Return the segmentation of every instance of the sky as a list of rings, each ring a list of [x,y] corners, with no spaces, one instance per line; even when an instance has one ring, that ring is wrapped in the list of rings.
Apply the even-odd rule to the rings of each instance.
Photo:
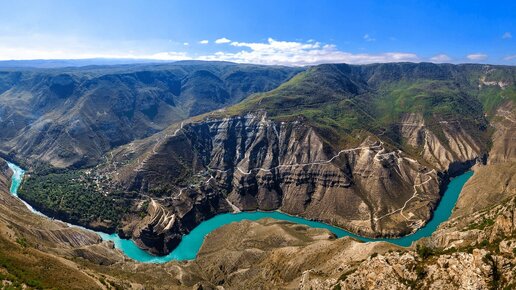
[[[323,63],[350,63],[357,64],[405,61],[417,62],[484,63],[516,65],[516,1],[424,1],[266,0],[253,1],[237,0],[187,0],[183,1],[139,0],[126,1],[110,0],[0,0],[0,60],[39,59],[125,58],[171,60],[215,60],[262,64],[299,66]]]

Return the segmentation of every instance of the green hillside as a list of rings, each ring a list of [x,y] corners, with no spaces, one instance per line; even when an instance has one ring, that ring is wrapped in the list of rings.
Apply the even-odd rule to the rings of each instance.
[[[326,136],[331,143],[348,143],[353,132],[366,131],[376,135],[388,133],[392,140],[396,143],[396,125],[405,113],[422,113],[428,127],[440,120],[447,120],[459,118],[468,126],[486,127],[485,112],[489,116],[498,105],[507,100],[516,100],[515,81],[516,69],[512,67],[475,65],[467,65],[394,63],[357,66],[342,64],[334,64],[315,66],[301,73],[272,91],[253,95],[226,111],[231,115],[242,114],[249,111],[264,110],[274,119],[282,121],[304,118]],[[485,82],[501,81],[508,84],[504,89],[496,85],[480,85],[480,78],[485,78]]]

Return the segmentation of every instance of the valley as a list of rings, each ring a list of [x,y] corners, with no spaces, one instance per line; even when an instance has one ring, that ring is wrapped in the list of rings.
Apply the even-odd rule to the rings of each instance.
[[[349,236],[364,242],[385,241],[401,246],[408,247],[414,242],[424,237],[430,236],[437,228],[440,224],[448,219],[460,193],[462,187],[472,174],[470,171],[453,180],[450,183],[433,215],[433,217],[428,224],[414,233],[400,238],[382,239],[370,239],[355,235],[342,229],[325,224],[287,215],[277,211],[267,212],[237,212],[221,214],[201,223],[197,226],[188,234],[183,237],[177,248],[166,256],[160,257],[153,256],[138,248],[138,246],[130,240],[121,239],[117,234],[108,234],[101,232],[95,232],[105,241],[110,241],[114,242],[115,247],[121,251],[127,256],[135,261],[147,263],[164,263],[175,260],[194,260],[206,236],[218,228],[228,224],[245,220],[255,221],[266,218],[270,218],[281,221],[286,221],[311,227],[327,229],[338,238]],[[22,181],[23,175],[23,170],[12,163],[7,163],[13,171],[10,191],[13,196],[17,196],[17,190]],[[21,199],[20,199],[27,207],[31,212],[41,215],[41,213],[35,210],[31,206]],[[403,208],[399,210],[403,212]]]
[[[270,282],[271,288],[356,289],[372,287],[377,281],[366,272],[387,278],[377,289],[387,289],[393,285],[406,290],[413,285],[438,287],[451,281],[466,284],[451,272],[444,276],[445,263],[483,270],[468,273],[468,282],[478,286],[512,281],[514,253],[510,250],[515,228],[512,216],[514,194],[514,135],[515,67],[505,66],[396,63],[365,65],[321,65],[302,69],[194,62],[174,65],[142,65],[152,73],[141,75],[142,67],[113,67],[98,69],[77,69],[82,78],[90,78],[104,70],[126,79],[126,71],[135,70],[136,79],[154,88],[171,79],[172,70],[181,70],[185,79],[201,76],[203,86],[211,77],[203,70],[238,74],[264,74],[263,78],[243,77],[254,89],[235,88],[228,100],[204,106],[190,101],[200,96],[222,94],[219,86],[206,86],[203,94],[195,84],[190,99],[181,97],[190,87],[181,80],[181,93],[169,95],[180,114],[162,113],[170,118],[147,130],[137,122],[149,123],[147,119],[120,117],[124,125],[83,142],[84,130],[75,135],[54,129],[38,135],[39,141],[23,141],[44,120],[68,104],[75,108],[64,115],[85,119],[83,113],[114,105],[103,102],[90,102],[84,112],[75,109],[87,93],[65,96],[40,118],[15,120],[12,114],[2,120],[6,127],[2,155],[27,169],[18,195],[50,220],[23,209],[24,220],[12,219],[13,209],[3,208],[1,226],[11,230],[11,242],[24,237],[31,251],[43,252],[77,270],[77,277],[92,279],[102,289],[118,284],[123,288],[163,288],[200,287],[253,288]],[[23,95],[32,95],[21,81],[0,95],[4,112]],[[79,161],[84,145],[102,142],[107,135],[110,142],[87,160]],[[56,154],[58,144],[80,144],[71,155]],[[2,198],[22,209],[22,202],[9,196],[4,185]],[[7,271],[27,286],[27,281],[9,266]],[[101,232],[100,236],[89,230],[67,226],[59,220]],[[17,133],[7,125],[12,121],[19,125]],[[5,169],[5,185],[13,173]],[[489,273],[495,269],[501,273],[495,278]],[[104,122],[95,118],[91,128]],[[159,277],[171,276],[165,285]],[[141,100],[141,109],[149,103]]]

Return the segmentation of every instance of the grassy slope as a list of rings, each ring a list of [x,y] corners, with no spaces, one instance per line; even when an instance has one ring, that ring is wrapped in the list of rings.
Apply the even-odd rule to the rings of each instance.
[[[397,126],[401,116],[406,113],[422,113],[428,127],[435,130],[436,136],[443,136],[436,125],[439,120],[451,120],[460,119],[464,127],[473,135],[484,140],[489,138],[483,113],[490,113],[506,100],[516,100],[516,91],[514,83],[516,69],[512,67],[492,66],[488,69],[480,65],[447,65],[399,63],[399,64],[382,64],[363,66],[335,65],[319,65],[299,74],[276,89],[269,92],[252,95],[240,103],[227,109],[230,115],[242,114],[249,111],[264,110],[268,112],[269,116],[277,120],[292,120],[300,117],[305,119],[312,125],[333,145],[344,145],[354,141],[356,134],[364,131],[374,135],[384,135],[391,144],[402,146]],[[503,89],[499,87],[484,85],[479,89],[479,77],[485,77],[485,81],[503,81],[513,84]]]

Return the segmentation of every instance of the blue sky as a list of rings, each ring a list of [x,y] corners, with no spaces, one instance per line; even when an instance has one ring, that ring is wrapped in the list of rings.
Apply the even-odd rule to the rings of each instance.
[[[297,0],[223,1],[175,1],[53,0],[0,0],[0,59],[40,59],[104,57],[164,59],[168,60],[189,59],[222,60],[269,64],[304,65],[329,62],[363,63],[397,61],[470,62],[504,64],[516,64],[516,1],[307,1]]]

